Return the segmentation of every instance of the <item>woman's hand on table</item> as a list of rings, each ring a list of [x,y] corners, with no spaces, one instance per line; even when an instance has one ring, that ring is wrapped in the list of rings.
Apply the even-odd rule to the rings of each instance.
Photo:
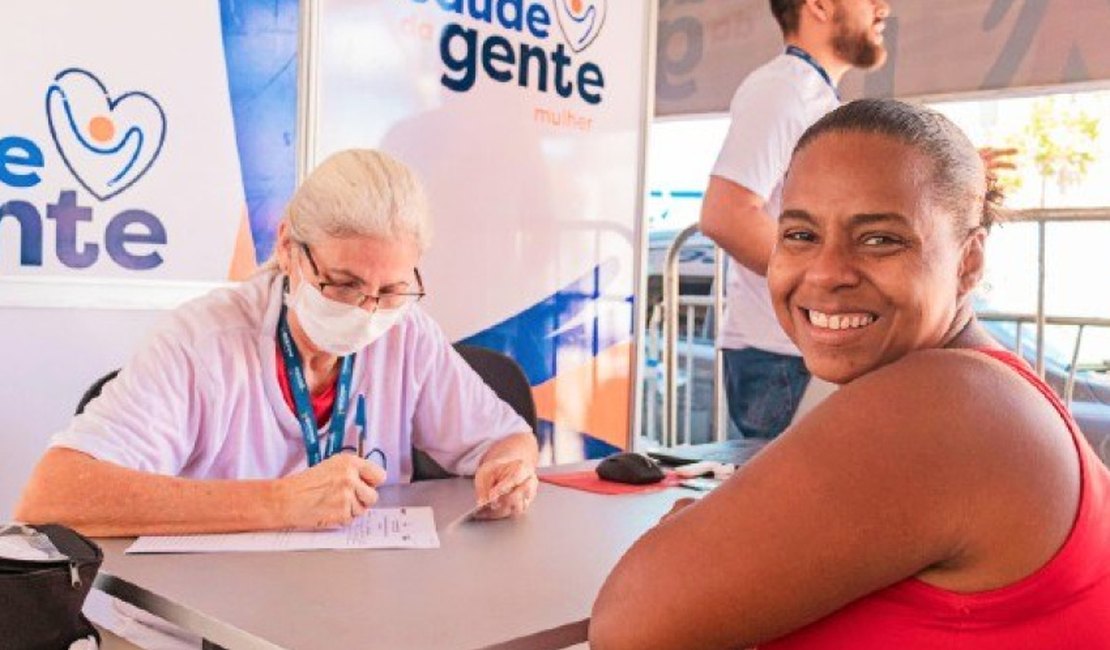
[[[299,528],[325,528],[345,525],[364,514],[377,502],[378,496],[375,488],[386,480],[386,473],[380,466],[350,453],[335,454],[314,467],[281,479],[283,513],[288,525]]]
[[[697,499],[688,497],[684,498],[681,498],[674,502],[670,510],[661,517],[659,524],[665,522],[672,518],[689,506],[697,502]]]
[[[534,463],[526,459],[518,458],[495,458],[482,463],[475,474],[475,487],[478,503],[488,503],[475,517],[490,519],[497,519],[521,514],[526,511],[535,497],[538,485]]]

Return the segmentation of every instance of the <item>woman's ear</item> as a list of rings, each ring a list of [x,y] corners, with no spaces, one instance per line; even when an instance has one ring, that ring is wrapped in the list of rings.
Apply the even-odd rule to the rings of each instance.
[[[961,257],[959,267],[958,298],[962,299],[974,290],[983,276],[985,261],[985,243],[987,232],[985,228],[980,226],[973,229],[967,236],[962,244]]]
[[[292,241],[287,221],[283,219],[279,224],[277,236],[275,243],[278,265],[282,273],[289,275],[292,268],[292,259],[291,255]]]

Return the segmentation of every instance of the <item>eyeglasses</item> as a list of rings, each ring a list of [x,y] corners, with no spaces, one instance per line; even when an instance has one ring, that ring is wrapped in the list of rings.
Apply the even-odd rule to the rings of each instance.
[[[418,288],[417,292],[385,292],[374,295],[363,293],[354,283],[344,283],[328,282],[320,280],[322,276],[307,244],[299,243],[308,261],[317,280],[314,284],[318,287],[323,295],[329,299],[349,305],[359,307],[370,301],[374,312],[379,308],[390,310],[405,307],[418,301],[426,295],[419,270],[413,269]]]

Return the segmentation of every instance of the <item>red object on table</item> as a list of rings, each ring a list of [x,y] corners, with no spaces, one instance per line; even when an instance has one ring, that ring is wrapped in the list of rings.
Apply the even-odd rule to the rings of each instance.
[[[655,483],[639,485],[621,483],[604,480],[599,477],[593,469],[582,471],[560,474],[547,474],[540,476],[539,480],[552,484],[594,493],[615,495],[620,494],[637,494],[657,492],[672,487],[678,487],[683,478],[668,470],[663,480]]]

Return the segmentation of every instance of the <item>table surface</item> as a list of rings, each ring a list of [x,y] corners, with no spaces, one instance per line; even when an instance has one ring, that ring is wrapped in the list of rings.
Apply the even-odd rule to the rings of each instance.
[[[96,587],[199,634],[229,650],[286,648],[307,649],[372,647],[391,648],[561,648],[584,642],[590,608],[602,583],[623,552],[680,498],[693,495],[689,490],[671,489],[649,494],[603,496],[541,483],[537,497],[527,515],[509,520],[467,523],[445,529],[474,503],[472,480],[449,479],[381,488],[379,506],[432,505],[442,547],[430,550],[362,550],[162,555],[124,555],[129,539],[98,539],[106,555]]]

